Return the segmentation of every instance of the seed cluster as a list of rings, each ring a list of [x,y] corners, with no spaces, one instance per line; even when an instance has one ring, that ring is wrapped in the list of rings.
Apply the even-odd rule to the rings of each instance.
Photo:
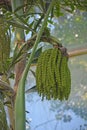
[[[45,96],[46,98],[46,99],[50,100],[52,98],[54,99],[65,100],[63,99],[67,100],[69,96],[71,88],[71,78],[70,71],[68,67],[68,60],[67,55],[64,55],[60,49],[56,48],[51,48],[53,49],[44,50],[46,51],[42,52],[38,59],[38,61],[36,71],[36,82],[37,90],[40,95],[40,97],[41,95],[43,100]]]

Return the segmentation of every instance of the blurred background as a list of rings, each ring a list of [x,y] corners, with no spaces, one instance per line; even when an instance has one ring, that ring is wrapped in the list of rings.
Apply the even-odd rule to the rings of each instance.
[[[71,81],[72,79],[71,88],[71,92],[68,101],[50,100],[51,101],[46,100],[42,101],[37,92],[26,93],[26,111],[27,111],[26,115],[27,121],[26,126],[27,124],[27,130],[87,130],[87,55],[83,55],[81,56],[73,57],[69,59],[69,66],[71,73]],[[49,29],[51,30],[51,34],[59,39],[61,42],[68,50],[69,51],[77,49],[85,48],[86,47],[87,49],[87,12],[81,12],[77,10],[72,14],[67,14],[58,18],[55,17],[52,24],[49,24]],[[29,72],[26,83],[26,90],[32,87],[36,84],[34,76]],[[48,43],[42,48],[45,49],[51,46]],[[35,66],[34,66],[30,68],[33,70],[35,70]]]

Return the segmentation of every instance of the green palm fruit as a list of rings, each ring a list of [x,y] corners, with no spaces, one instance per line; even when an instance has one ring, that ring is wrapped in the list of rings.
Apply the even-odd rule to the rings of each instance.
[[[46,99],[50,100],[51,98],[56,99],[62,100],[66,99],[67,100],[69,96],[70,92],[71,80],[70,71],[68,67],[68,60],[67,56],[62,53],[58,48],[53,48],[55,49],[49,49],[43,52],[38,59],[38,61],[36,71],[36,84],[38,92],[42,98],[43,100],[45,96],[46,98]]]
[[[45,67],[44,65],[45,69],[45,83],[46,97],[47,99],[50,99],[51,94],[50,96],[51,85],[50,81],[49,77],[50,78],[49,71],[49,67],[48,63],[49,65],[49,60],[51,56],[52,49],[48,49],[50,50],[47,50],[47,53],[45,57]]]
[[[56,99],[57,97],[57,87],[56,76],[55,72],[56,74],[55,69],[57,62],[58,49],[56,48],[52,50],[52,73],[54,84],[52,88],[53,88],[53,98]]]
[[[47,63],[49,59],[50,54],[50,50],[47,50],[43,52],[38,59],[38,61],[36,71],[36,78],[37,88],[40,94],[40,96],[41,94],[43,98],[44,96],[45,95],[47,94],[47,88],[46,83],[47,85],[47,78],[46,80],[47,76]]]
[[[51,52],[51,54],[48,65],[49,67],[49,78],[51,86],[51,93],[52,97],[54,97],[54,93],[56,86],[56,81],[54,77],[55,75],[55,70],[54,72],[55,66],[54,67],[55,63],[55,59],[56,57],[55,53],[56,55],[55,51],[56,53],[55,49],[52,49]]]
[[[41,94],[41,90],[42,82],[42,58],[40,58],[42,54],[41,54],[39,58],[38,57],[38,61],[36,71],[36,79],[37,89],[39,93],[40,94]]]
[[[61,85],[60,72],[60,66],[62,55],[60,50],[58,50],[57,60],[56,63],[55,68],[55,72],[56,84],[56,88],[57,98],[60,98],[60,89]]]
[[[65,99],[68,100],[70,94],[71,88],[71,76],[70,71],[68,66],[68,62],[66,68],[66,70],[67,77],[66,78],[66,83],[67,89],[65,95]]]
[[[60,74],[61,82],[61,87],[60,91],[61,95],[61,100],[63,100],[65,95],[66,81],[66,73],[65,66],[66,62],[65,61],[66,57],[62,56],[61,64],[60,71],[61,76]]]
[[[42,67],[42,80],[44,91],[43,90],[44,96],[45,94],[47,98],[47,96],[49,91],[48,90],[49,86],[47,85],[49,85],[48,82],[48,78],[47,74],[48,76],[47,72],[48,68],[48,63],[50,55],[51,49],[44,51],[43,54]]]
[[[49,101],[52,97],[52,86],[53,84],[51,72],[52,64],[51,60],[52,58],[51,59],[52,54],[51,56],[52,50],[51,48],[50,50],[50,54],[47,64],[47,81],[46,82],[48,83],[46,83],[48,87],[47,88],[48,95],[47,99],[49,99]]]
[[[62,88],[62,93],[63,99],[66,98],[64,99],[68,99],[70,91],[69,92],[71,85],[71,79],[69,70],[68,66],[67,62],[68,64],[68,60],[66,56],[64,56],[62,57],[61,68],[61,74]],[[69,82],[67,82],[68,80],[69,78]]]

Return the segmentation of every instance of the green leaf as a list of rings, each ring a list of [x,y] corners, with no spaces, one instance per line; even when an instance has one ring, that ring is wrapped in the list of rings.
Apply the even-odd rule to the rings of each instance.
[[[36,79],[36,76],[35,72],[31,69],[30,70],[31,72]]]
[[[37,90],[36,86],[34,86],[25,91],[25,93],[37,92]]]
[[[55,3],[54,10],[54,16],[59,17],[60,15],[60,6],[59,2],[56,1]]]

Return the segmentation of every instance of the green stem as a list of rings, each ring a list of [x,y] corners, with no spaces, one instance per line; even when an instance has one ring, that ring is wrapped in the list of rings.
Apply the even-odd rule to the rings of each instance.
[[[33,47],[33,49],[27,64],[22,76],[21,80],[20,80],[17,93],[15,103],[15,130],[23,130],[27,129],[25,127],[26,118],[25,117],[25,83],[28,72],[30,68],[31,63],[34,56],[35,52],[40,40],[42,34],[46,25],[49,15],[50,11],[51,11],[54,4],[54,1],[56,0],[52,0],[51,4],[50,4],[46,14],[43,22],[39,32],[38,33],[35,43]]]

